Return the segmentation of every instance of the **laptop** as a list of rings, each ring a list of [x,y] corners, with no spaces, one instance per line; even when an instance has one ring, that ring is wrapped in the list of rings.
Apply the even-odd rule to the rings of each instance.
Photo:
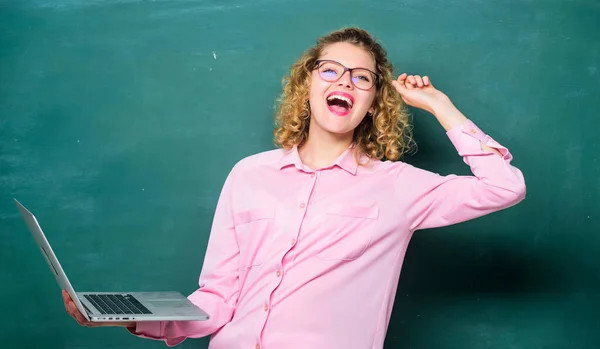
[[[148,321],[176,321],[205,320],[209,319],[209,315],[178,292],[173,291],[169,292],[75,292],[43,232],[35,216],[18,201],[14,200],[29,230],[33,236],[58,283],[61,288],[67,290],[70,296],[79,310],[88,321],[95,322],[104,322],[109,321],[113,322]]]

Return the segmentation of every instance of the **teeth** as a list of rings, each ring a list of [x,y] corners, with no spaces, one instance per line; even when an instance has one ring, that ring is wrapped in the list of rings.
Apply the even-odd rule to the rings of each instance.
[[[354,106],[353,105],[352,101],[350,99],[340,95],[330,95],[327,100],[330,101],[334,99],[338,99],[346,102],[349,106],[350,107]]]

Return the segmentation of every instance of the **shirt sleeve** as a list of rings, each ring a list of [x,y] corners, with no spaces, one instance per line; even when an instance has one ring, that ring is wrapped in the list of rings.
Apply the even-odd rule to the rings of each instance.
[[[209,319],[205,321],[172,321],[150,322],[138,322],[135,329],[128,330],[133,334],[140,337],[164,341],[169,346],[174,346],[182,342],[187,338],[198,338],[212,334],[231,321],[239,295],[238,266],[239,247],[237,243],[233,221],[232,200],[232,183],[234,179],[235,167],[225,181],[216,209],[202,270],[199,279],[199,288],[187,297],[190,301],[208,313]]]
[[[448,130],[447,135],[463,160],[471,169],[472,175],[462,176],[452,174],[444,176],[408,165],[401,168],[395,180],[398,197],[408,198],[408,218],[411,225],[411,231],[446,226],[470,220],[514,205],[525,198],[526,188],[523,173],[511,164],[512,156],[508,149],[497,142],[475,125],[470,119],[460,125]],[[483,148],[482,145],[497,150],[501,155]]]

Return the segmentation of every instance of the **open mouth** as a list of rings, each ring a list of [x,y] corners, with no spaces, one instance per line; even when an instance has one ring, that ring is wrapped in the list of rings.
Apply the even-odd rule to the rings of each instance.
[[[327,97],[327,101],[328,109],[334,114],[340,116],[344,116],[349,114],[353,106],[354,101],[351,95],[344,93],[338,92],[334,92]]]

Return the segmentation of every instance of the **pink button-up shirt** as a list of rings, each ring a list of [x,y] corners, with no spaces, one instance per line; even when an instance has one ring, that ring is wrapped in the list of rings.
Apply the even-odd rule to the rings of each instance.
[[[482,216],[518,203],[526,196],[522,172],[510,164],[512,157],[507,149],[485,134],[469,120],[446,133],[474,176],[439,175],[404,163],[372,160],[365,165],[358,165],[351,150],[347,150],[329,167],[313,170],[303,165],[295,148],[290,151],[280,149],[264,152],[244,159],[235,165],[225,182],[217,207],[197,291],[189,296],[190,300],[209,313],[209,321],[138,323],[135,332],[137,336],[163,340],[171,347],[190,337],[200,337],[212,334],[209,349],[305,349],[309,348],[372,349],[382,348],[392,308],[403,259],[413,232],[420,229],[446,226]],[[503,156],[482,149],[482,143],[499,151]]]

